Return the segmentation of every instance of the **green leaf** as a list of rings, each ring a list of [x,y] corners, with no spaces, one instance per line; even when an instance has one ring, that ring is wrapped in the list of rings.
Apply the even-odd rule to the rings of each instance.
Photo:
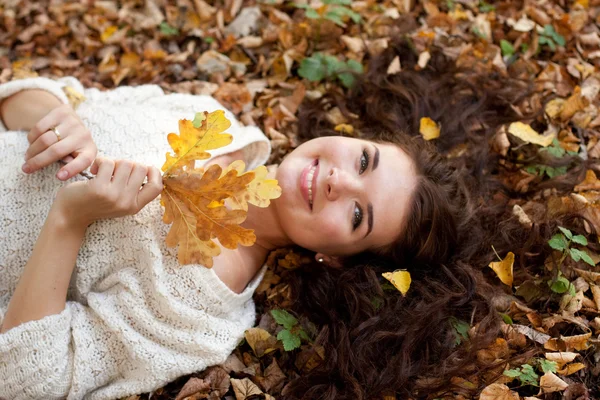
[[[285,310],[279,309],[271,310],[271,314],[277,323],[281,325],[286,329],[291,330],[297,323],[298,325],[298,320],[292,315]]]
[[[452,11],[454,9],[455,5],[454,1],[452,0],[446,0],[446,5],[449,11]]]
[[[358,23],[361,21],[361,16],[357,13],[350,9],[346,7],[340,6],[334,6],[329,9],[327,14],[331,14],[336,16],[343,20],[343,17],[349,17],[353,22]]]
[[[570,254],[573,260],[577,262],[577,261],[582,260],[592,266],[596,266],[594,262],[588,254],[584,250],[574,249],[570,249]]]
[[[567,168],[566,166],[560,167],[549,167],[549,166],[545,168],[545,172],[548,177],[553,178],[557,176],[563,175],[567,172]]]
[[[571,238],[572,242],[585,246],[589,245],[588,244],[588,242],[585,236],[581,235],[576,235]]]
[[[526,51],[529,49],[529,45],[526,43],[522,43],[520,47],[522,53],[528,52]]]
[[[560,142],[555,138],[556,139],[553,139],[552,145],[542,149],[539,151],[546,151],[552,155],[553,156],[558,158],[562,158],[565,155],[566,151],[560,146]]]
[[[327,73],[326,67],[323,61],[323,57],[319,52],[311,57],[303,59],[300,64],[300,68],[298,69],[298,73],[301,77],[310,80],[308,81],[316,82],[320,81],[326,77]]]
[[[545,44],[549,46],[552,51],[556,51],[556,47],[554,43],[551,38],[543,36],[540,36],[538,40],[539,45],[541,45]]]
[[[496,8],[494,5],[490,4],[485,1],[480,1],[479,6],[479,11],[485,13],[487,13],[495,10]]]
[[[556,282],[549,281],[549,284],[552,291],[556,293],[561,294],[566,293],[569,288],[570,283],[566,278],[561,276],[562,277],[557,278]]]
[[[571,283],[569,283],[569,285],[568,289],[569,295],[574,296],[576,296],[576,291],[575,286]]]
[[[586,252],[582,250],[582,252],[581,257],[583,261],[592,266],[595,266],[595,263],[590,256]]]
[[[464,340],[468,339],[468,332],[471,326],[466,322],[459,320],[453,316],[449,320],[451,325],[455,332],[455,345],[459,345]]]
[[[315,9],[308,7],[307,7],[305,12],[305,16],[310,19],[320,19],[321,17],[321,16]]]
[[[277,338],[279,340],[283,343],[284,349],[286,351],[290,351],[300,347],[301,343],[301,338],[296,335],[290,331],[285,329],[278,333]]]
[[[208,44],[210,44],[214,42],[216,40],[212,37],[206,37],[202,39]]]
[[[514,46],[509,42],[503,39],[500,42],[501,51],[503,56],[507,56],[508,57],[512,56],[515,52]]]
[[[511,325],[513,324],[513,320],[512,319],[509,315],[504,313],[500,313],[501,316],[503,320],[506,324]]]
[[[323,0],[324,5],[325,4],[332,5],[350,5],[352,4],[352,0]]]
[[[339,79],[345,87],[350,88],[353,86],[355,79],[354,75],[351,73],[345,72],[347,73],[338,73],[338,77]],[[355,60],[349,60],[345,65],[344,69],[353,71],[359,73],[363,72],[363,65]]]
[[[307,342],[311,341],[307,334],[303,329],[299,329],[296,333],[300,338],[301,339],[306,341]]]
[[[571,231],[565,228],[558,226],[559,230],[565,235],[568,240],[571,240],[573,236]]]
[[[569,249],[570,255],[573,260],[577,262],[581,260],[581,254],[582,252],[578,249],[574,248],[570,248],[572,249]]]
[[[346,63],[340,60],[336,57],[331,55],[324,55],[323,58],[324,63],[326,67],[327,76],[332,76],[342,70],[346,68]]]
[[[563,251],[567,249],[567,243],[564,236],[561,234],[555,234],[548,242],[549,243],[550,247],[556,250]]]
[[[192,122],[193,126],[196,128],[200,128],[202,124],[206,117],[204,113],[203,112],[199,112],[197,113],[196,113],[193,121]]]
[[[527,364],[523,365],[521,369],[522,373],[520,377],[519,376],[520,381],[524,384],[528,384],[534,386],[538,386],[538,381],[539,377],[537,373],[536,373],[531,365]]]
[[[556,31],[552,37],[555,43],[560,46],[565,46],[566,42],[565,38],[561,35],[558,33]]]
[[[520,376],[521,375],[521,371],[518,369],[508,369],[510,370],[505,370],[503,373],[503,375],[513,378],[516,378]]]
[[[551,372],[556,373],[557,371],[557,364],[556,362],[541,358],[538,360],[540,367],[544,373]]]
[[[159,28],[161,32],[162,33],[166,36],[178,35],[179,31],[177,28],[171,27],[168,23],[164,21],[160,23]]]

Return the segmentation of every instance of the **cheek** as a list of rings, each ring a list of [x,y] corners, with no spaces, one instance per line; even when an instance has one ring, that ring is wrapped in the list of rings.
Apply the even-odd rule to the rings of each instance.
[[[320,215],[318,218],[319,222],[318,227],[319,237],[328,238],[324,240],[333,241],[338,241],[341,236],[343,235],[345,227],[343,223],[344,221],[338,213],[330,212],[324,212],[322,218]]]

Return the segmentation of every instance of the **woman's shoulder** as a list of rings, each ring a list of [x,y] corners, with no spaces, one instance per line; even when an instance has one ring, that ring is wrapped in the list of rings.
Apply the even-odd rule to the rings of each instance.
[[[213,270],[217,276],[229,289],[237,294],[242,293],[261,270],[266,256],[261,250],[256,248],[256,245],[248,248],[241,247],[235,250],[222,248],[221,254],[213,259]]]

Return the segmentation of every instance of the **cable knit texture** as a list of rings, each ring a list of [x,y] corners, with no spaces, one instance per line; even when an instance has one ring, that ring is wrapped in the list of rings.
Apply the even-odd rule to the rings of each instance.
[[[231,291],[212,270],[196,265],[178,266],[175,249],[166,248],[164,241],[169,227],[163,223],[160,203],[157,198],[135,216],[99,221],[89,227],[72,276],[66,308],[59,314],[24,323],[0,335],[0,399],[113,399],[153,390],[180,376],[223,362],[242,338],[244,331],[254,325],[255,313],[252,295],[264,274],[265,266],[241,294]],[[54,94],[64,103],[69,102],[62,89],[66,84],[83,93],[86,99],[76,111],[92,134],[101,154],[115,159],[127,159],[160,167],[169,148],[166,138],[168,132],[177,132],[179,119],[192,118],[197,111],[224,109],[213,97],[179,94],[165,95],[159,86],[121,87],[105,93],[96,89],[84,89],[74,77],[55,80],[36,78],[9,82],[0,86],[0,99],[26,88],[44,89]],[[0,322],[5,314],[9,301],[58,190],[63,184],[54,177],[60,167],[57,163],[29,176],[20,171],[28,144],[25,131],[8,131],[0,125],[0,215],[2,226],[0,235]],[[270,151],[269,141],[257,127],[242,127],[228,110],[225,115],[233,123],[228,132],[234,136],[233,144],[213,152],[213,156],[242,149],[249,169],[265,163]]]

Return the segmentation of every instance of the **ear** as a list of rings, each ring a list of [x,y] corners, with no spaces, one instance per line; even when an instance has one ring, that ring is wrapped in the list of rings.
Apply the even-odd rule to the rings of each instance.
[[[332,256],[328,256],[322,253],[316,253],[315,256],[315,260],[329,267],[334,268],[340,268],[342,267],[342,263],[340,261],[338,257]]]

